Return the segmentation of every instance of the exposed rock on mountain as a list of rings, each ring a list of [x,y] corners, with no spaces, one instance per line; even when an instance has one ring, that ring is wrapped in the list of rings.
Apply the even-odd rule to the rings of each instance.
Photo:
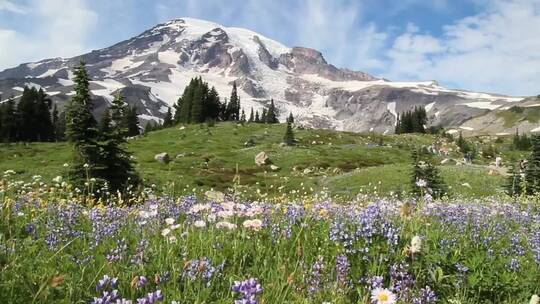
[[[73,95],[73,69],[83,57],[87,62],[92,92],[96,99],[96,115],[100,113],[112,99],[115,92],[121,89],[129,103],[138,106],[139,118],[144,121],[152,120],[159,121],[177,100],[192,77],[200,76],[211,85],[215,86],[221,97],[229,97],[232,82],[236,81],[239,87],[242,107],[249,113],[251,107],[258,110],[268,106],[270,99],[274,99],[282,121],[292,112],[299,123],[309,126],[355,131],[393,132],[398,113],[420,104],[426,107],[431,124],[458,127],[467,120],[495,109],[517,104],[523,99],[496,95],[446,89],[433,81],[423,82],[393,82],[361,72],[338,68],[328,63],[319,51],[300,47],[290,48],[254,32],[245,29],[225,27],[215,23],[189,18],[181,18],[157,26],[135,37],[106,48],[72,58],[55,58],[33,63],[28,63],[0,72],[0,92],[4,101],[10,96],[19,97],[25,85],[43,87],[54,101],[62,105]]]

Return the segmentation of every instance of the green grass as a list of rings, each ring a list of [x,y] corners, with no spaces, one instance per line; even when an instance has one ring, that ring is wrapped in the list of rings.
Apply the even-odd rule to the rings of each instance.
[[[137,168],[147,185],[155,184],[158,189],[173,193],[186,193],[195,188],[201,191],[210,189],[225,190],[235,186],[247,193],[254,193],[254,189],[271,195],[293,191],[302,192],[318,192],[324,189],[332,195],[348,199],[361,192],[376,192],[380,194],[398,193],[409,190],[410,148],[431,145],[437,137],[430,135],[398,135],[384,136],[383,146],[378,146],[380,136],[372,134],[361,134],[328,130],[296,130],[295,135],[299,142],[295,147],[280,146],[285,130],[285,125],[263,125],[259,124],[239,125],[228,123],[221,123],[211,127],[204,125],[191,125],[181,130],[180,126],[154,132],[129,141],[128,147],[136,158]],[[59,175],[65,176],[67,171],[62,164],[71,162],[72,151],[68,143],[21,143],[17,144],[0,144],[0,172],[14,169],[21,180],[30,180],[33,175],[41,175],[46,182]],[[453,193],[468,196],[481,196],[495,194],[500,188],[502,176],[488,176],[485,166],[465,167],[444,166],[442,170],[444,179],[451,186]],[[273,164],[281,168],[273,173],[269,167],[258,167],[254,162],[254,156],[262,151],[268,153]],[[153,160],[155,155],[167,151],[172,161],[166,165]],[[245,147],[244,143],[251,139],[256,143],[254,147]],[[488,164],[489,160],[477,160],[480,165]],[[509,152],[516,158],[522,156],[516,152]],[[466,181],[472,188],[462,186]],[[457,153],[450,157],[461,158]],[[502,148],[507,143],[498,145]]]
[[[497,112],[496,115],[504,119],[504,127],[508,128],[513,126],[519,121],[527,121],[531,123],[538,123],[540,120],[540,107],[527,107],[527,108],[515,106],[507,110]]]

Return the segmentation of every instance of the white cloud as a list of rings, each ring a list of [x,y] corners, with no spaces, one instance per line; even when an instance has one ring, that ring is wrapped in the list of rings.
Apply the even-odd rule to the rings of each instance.
[[[497,1],[486,2],[487,7],[484,13],[465,18],[443,28],[444,34],[439,38],[420,33],[418,29],[412,27],[395,39],[392,47],[387,53],[390,63],[385,76],[396,79],[436,79],[453,86],[477,90],[498,92],[517,95],[535,95],[540,93],[540,28],[540,1],[536,0],[527,1],[523,0],[506,1]]]
[[[88,50],[89,46],[87,39],[97,22],[97,14],[88,8],[86,1],[80,0],[32,0],[28,7],[27,17],[34,22],[30,33],[13,31],[7,28],[0,28],[0,45],[4,46],[0,58],[0,69],[11,67],[24,62],[33,61],[53,57],[66,57],[78,55]]]
[[[26,9],[23,7],[19,5],[17,5],[7,0],[0,0],[0,11],[6,11],[19,14],[23,14],[26,13]]]

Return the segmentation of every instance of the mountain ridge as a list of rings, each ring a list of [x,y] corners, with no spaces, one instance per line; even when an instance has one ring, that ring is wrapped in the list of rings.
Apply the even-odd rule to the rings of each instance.
[[[176,101],[191,78],[200,76],[211,85],[215,86],[222,98],[229,96],[232,82],[238,83],[243,108],[248,112],[252,108],[260,110],[274,99],[282,121],[291,112],[295,114],[298,122],[311,127],[353,131],[374,131],[382,133],[392,133],[398,114],[415,106],[426,106],[430,125],[458,128],[467,121],[496,109],[518,105],[524,98],[443,88],[435,81],[413,82],[394,82],[359,71],[336,67],[326,61],[322,53],[316,50],[303,47],[289,47],[250,30],[233,27],[227,27],[208,21],[184,17],[162,23],[136,36],[108,47],[70,58],[56,58],[27,63],[0,72],[0,91],[3,97],[18,96],[24,85],[42,86],[61,107],[73,93],[73,68],[83,56],[91,78],[91,89],[96,101],[96,115],[100,115],[117,91],[123,92],[128,102],[139,109],[139,118],[144,121],[159,121]]]

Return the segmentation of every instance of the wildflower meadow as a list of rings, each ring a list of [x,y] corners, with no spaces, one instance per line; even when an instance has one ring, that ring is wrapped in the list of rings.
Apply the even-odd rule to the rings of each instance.
[[[403,199],[363,196],[346,203],[335,203],[328,199],[299,198],[288,202],[248,201],[210,191],[205,197],[186,196],[174,197],[144,192],[134,202],[113,196],[104,201],[84,202],[59,178],[49,184],[37,180],[32,183],[15,182],[8,174],[1,182],[0,203],[0,297],[2,303],[372,303],[380,304],[399,303],[538,303],[540,252],[540,211],[535,200],[506,201],[502,199],[464,200]]]

